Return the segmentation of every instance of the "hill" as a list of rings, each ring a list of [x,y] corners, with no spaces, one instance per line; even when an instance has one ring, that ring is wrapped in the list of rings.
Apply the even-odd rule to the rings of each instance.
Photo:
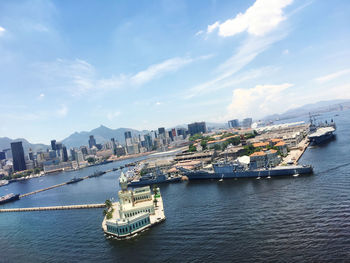
[[[111,138],[115,138],[119,143],[124,144],[125,142],[124,132],[127,131],[131,131],[132,135],[133,136],[147,132],[145,131],[138,131],[133,129],[125,128],[112,129],[102,125],[101,126],[90,131],[75,132],[68,137],[62,140],[62,142],[67,148],[78,147],[82,146],[83,145],[88,145],[89,136],[94,134],[94,137],[97,143],[101,143],[102,144],[108,141],[110,141]]]
[[[10,143],[13,142],[22,141],[23,146],[25,153],[29,153],[29,149],[31,149],[35,152],[41,150],[45,150],[50,147],[49,146],[44,144],[33,144],[29,142],[25,139],[23,138],[13,139],[6,137],[0,137],[0,150],[11,148]]]

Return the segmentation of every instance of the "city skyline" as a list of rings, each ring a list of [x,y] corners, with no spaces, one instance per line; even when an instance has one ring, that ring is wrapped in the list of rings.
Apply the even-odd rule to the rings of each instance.
[[[102,124],[109,127],[126,127],[141,130],[175,126],[179,124],[199,121],[214,122],[226,122],[231,119],[256,118],[321,100],[350,98],[350,69],[348,44],[350,36],[347,24],[350,5],[341,1],[329,3],[313,1],[257,1],[188,2],[182,1],[174,4],[169,1],[153,2],[147,1],[119,3],[77,2],[66,3],[55,1],[4,1],[0,3],[0,51],[2,55],[0,76],[2,80],[0,114],[3,124],[0,128],[0,137],[5,136],[13,138],[24,137],[33,143],[48,142],[53,138],[62,139],[76,131],[89,130]]]

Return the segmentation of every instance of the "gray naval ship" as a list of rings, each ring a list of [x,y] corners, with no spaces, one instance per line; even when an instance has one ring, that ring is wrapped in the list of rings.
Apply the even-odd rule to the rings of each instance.
[[[289,176],[287,175],[296,176],[306,174],[312,174],[313,172],[312,166],[308,165],[298,165],[278,166],[271,168],[250,169],[235,162],[221,162],[213,164],[213,170],[204,170],[206,169],[192,171],[187,169],[181,168],[183,175],[187,176],[189,180],[204,179],[215,179],[240,178],[257,178],[266,177],[268,178],[278,176]]]

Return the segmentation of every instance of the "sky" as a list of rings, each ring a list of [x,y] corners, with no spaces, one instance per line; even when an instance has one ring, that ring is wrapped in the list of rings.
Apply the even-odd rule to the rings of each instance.
[[[31,142],[48,144],[51,139],[62,140],[73,132],[93,129],[101,125],[113,128],[155,129],[159,127],[171,127],[196,121],[225,122],[230,119],[252,117],[256,120],[270,114],[283,112],[302,105],[323,100],[350,99],[350,1],[329,0],[201,0],[175,1],[167,0],[101,1],[97,0],[55,1],[44,0],[24,1],[1,0],[0,8],[0,137],[25,138]]]

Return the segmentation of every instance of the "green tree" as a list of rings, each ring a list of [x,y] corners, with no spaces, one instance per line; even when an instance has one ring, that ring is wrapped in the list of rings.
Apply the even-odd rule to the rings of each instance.
[[[105,201],[105,205],[108,211],[112,206],[112,203],[110,199],[108,199]]]
[[[193,152],[197,151],[196,147],[192,144],[190,144],[189,147],[189,152]]]
[[[88,163],[94,163],[95,162],[95,158],[91,157],[88,157],[87,159]]]
[[[207,141],[206,140],[202,140],[200,144],[201,145],[203,150],[207,149]]]

